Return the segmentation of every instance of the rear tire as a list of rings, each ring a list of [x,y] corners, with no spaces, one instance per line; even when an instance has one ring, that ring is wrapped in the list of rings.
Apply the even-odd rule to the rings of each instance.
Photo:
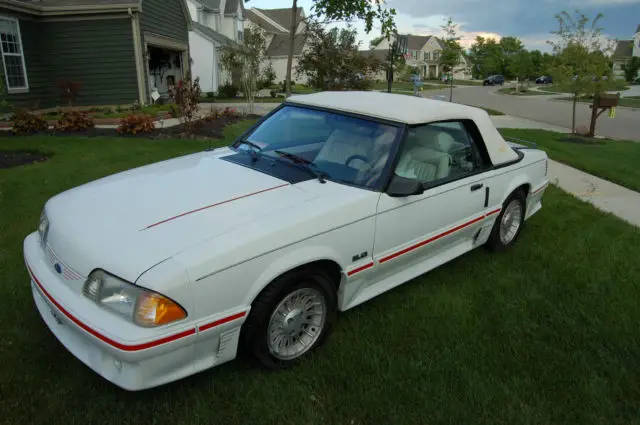
[[[495,222],[493,228],[486,245],[489,250],[496,252],[500,252],[509,248],[515,244],[521,232],[524,225],[526,202],[526,195],[523,189],[519,189],[511,194],[503,204],[502,209]]]
[[[243,328],[241,342],[244,354],[248,354],[262,366],[270,370],[284,369],[293,366],[316,351],[326,340],[330,334],[337,315],[337,296],[334,283],[326,273],[316,268],[300,268],[287,273],[277,278],[263,290],[253,303],[249,316]]]

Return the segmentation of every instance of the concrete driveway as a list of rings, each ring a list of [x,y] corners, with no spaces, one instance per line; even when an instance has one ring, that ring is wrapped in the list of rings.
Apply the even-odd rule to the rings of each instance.
[[[551,100],[560,96],[558,94],[531,96],[517,96],[505,95],[497,93],[498,87],[468,86],[461,86],[454,89],[453,100],[454,102],[496,109],[508,115],[522,118],[559,127],[570,128],[572,108],[571,102]],[[598,120],[596,135],[640,142],[640,109],[625,108],[619,107],[616,111],[616,117],[612,119],[608,117],[608,113],[603,113]],[[589,127],[591,109],[587,104],[578,103],[576,117],[577,126]],[[427,97],[442,95],[448,96],[448,90],[426,91],[422,96]]]

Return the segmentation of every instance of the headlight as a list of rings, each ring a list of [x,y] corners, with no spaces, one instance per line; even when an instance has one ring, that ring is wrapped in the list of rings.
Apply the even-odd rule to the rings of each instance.
[[[88,277],[83,288],[83,294],[101,306],[141,326],[150,327],[164,325],[187,317],[186,311],[174,301],[158,293],[134,285],[116,277],[102,270],[95,270]]]
[[[40,238],[40,242],[42,247],[46,246],[46,242],[50,224],[45,211],[43,210],[41,214],[40,220],[38,228],[38,233]]]

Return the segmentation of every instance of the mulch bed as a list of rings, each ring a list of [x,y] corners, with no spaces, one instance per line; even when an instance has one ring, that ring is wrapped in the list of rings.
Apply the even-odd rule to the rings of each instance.
[[[222,117],[215,120],[207,120],[201,119],[194,122],[191,134],[188,134],[185,123],[163,129],[160,124],[156,124],[156,128],[151,132],[132,134],[119,134],[116,129],[100,128],[92,128],[81,131],[63,132],[51,130],[32,134],[35,135],[48,135],[62,137],[78,136],[91,137],[111,137],[161,139],[190,139],[201,140],[218,139],[223,137],[224,128],[229,125],[239,122],[245,119],[250,119],[261,118],[261,116],[253,114],[243,117]],[[0,131],[0,137],[13,137],[16,135],[10,131]]]
[[[0,169],[12,168],[18,166],[43,162],[49,159],[49,156],[39,152],[27,150],[20,150],[4,151],[0,150]]]
[[[95,124],[98,125],[119,125],[122,119],[122,118],[94,118]],[[162,120],[171,119],[172,117],[171,113],[167,112],[162,113],[154,115],[154,119],[158,120]],[[0,128],[12,128],[12,123],[8,121],[0,121]],[[53,126],[58,122],[55,120],[47,120],[48,126]]]

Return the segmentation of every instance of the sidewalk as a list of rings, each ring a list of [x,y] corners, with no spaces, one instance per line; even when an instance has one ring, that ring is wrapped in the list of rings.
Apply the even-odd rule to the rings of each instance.
[[[589,202],[597,208],[603,211],[612,213],[631,224],[640,227],[640,193],[631,190],[550,159],[549,166],[550,182],[567,192],[582,200]],[[569,133],[570,129],[563,128],[524,119],[506,116],[494,116],[492,119],[497,128],[519,128],[538,129]]]

